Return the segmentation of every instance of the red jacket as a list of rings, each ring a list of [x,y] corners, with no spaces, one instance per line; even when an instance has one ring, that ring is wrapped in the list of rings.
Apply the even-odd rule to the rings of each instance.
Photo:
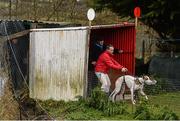
[[[107,51],[106,51],[100,55],[97,61],[95,68],[95,72],[97,72],[108,73],[108,72],[110,68],[117,69],[118,70],[123,68],[123,66],[118,63],[118,62],[114,60],[111,54]]]

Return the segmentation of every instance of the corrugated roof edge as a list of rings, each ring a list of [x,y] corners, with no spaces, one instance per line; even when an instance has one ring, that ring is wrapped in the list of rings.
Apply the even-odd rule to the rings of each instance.
[[[135,24],[133,23],[125,23],[127,24],[122,23],[121,24],[117,24],[105,25],[100,25],[92,26],[92,29],[96,29],[107,28],[115,28],[124,27],[131,26],[135,26]]]
[[[83,26],[81,27],[73,27],[59,28],[51,28],[37,29],[32,29],[30,30],[31,32],[36,31],[48,31],[52,30],[57,31],[68,30],[66,31],[71,30],[82,30],[87,29],[90,27],[88,26]],[[134,28],[135,24],[133,23],[129,23],[125,24],[118,24],[104,25],[98,25],[92,26],[92,29],[98,29],[105,28],[103,29],[108,28],[115,28],[124,27],[133,26]]]
[[[64,25],[68,24],[72,24],[74,23],[66,22],[61,22],[47,21],[42,21],[28,20],[20,20],[16,19],[18,20],[12,19],[13,20],[7,19],[3,20],[5,19],[0,19],[0,23],[2,21],[8,21],[6,22],[13,21],[17,21],[24,22],[37,23],[42,24],[40,23],[45,24],[57,24]]]
[[[67,27],[63,28],[50,28],[36,29],[30,29],[30,32],[39,31],[48,31],[53,30],[54,31],[58,31],[67,30],[65,31],[72,30],[84,30],[89,28],[87,27]]]

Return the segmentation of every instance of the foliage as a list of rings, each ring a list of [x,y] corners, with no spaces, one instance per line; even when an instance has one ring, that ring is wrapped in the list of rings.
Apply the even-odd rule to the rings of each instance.
[[[176,120],[179,118],[178,117],[175,113],[165,106],[156,105],[148,103],[146,100],[141,100],[140,103],[135,106],[135,112],[133,113],[129,110],[127,109],[133,105],[125,103],[120,102],[114,103],[108,100],[107,96],[99,89],[101,88],[95,88],[92,93],[91,97],[87,98],[89,99],[84,99],[80,96],[78,101],[68,101],[70,102],[58,101],[49,100],[47,101],[41,101],[42,106],[53,116],[57,119],[79,120],[96,120],[109,119],[113,120],[114,119],[134,119],[145,120],[143,119],[150,120]]]
[[[80,96],[79,101],[72,101],[68,102],[60,101],[54,101],[52,100],[46,101],[42,103],[43,107],[46,107],[48,111],[50,111],[55,110],[53,108],[60,107],[67,107],[62,110],[54,113],[56,117],[59,113],[66,113],[68,114],[64,117],[67,119],[79,119],[83,120],[90,119],[99,119],[104,117],[102,116],[111,116],[124,114],[129,112],[126,111],[127,104],[126,106],[125,104],[120,102],[116,103],[109,101],[107,95],[100,90],[100,88],[95,88],[92,93],[92,96],[86,100],[81,97]],[[52,108],[50,107],[54,107]],[[98,118],[97,116],[98,114]]]
[[[74,0],[1,0],[0,3],[0,7],[3,9],[0,9],[0,15],[1,19],[10,19],[14,20],[15,19],[26,20],[45,21],[50,21],[65,22],[69,22],[77,24],[88,25],[88,21],[87,16],[86,14],[89,7],[90,6],[87,6],[92,4],[92,0],[78,0],[80,1]],[[118,20],[118,16],[110,10],[108,9],[105,10],[101,12],[96,12],[96,17],[92,24],[113,24]]]
[[[4,96],[3,94],[0,98],[0,120],[18,120],[19,118],[19,105],[16,99],[15,99],[13,94],[12,91],[11,81],[9,80],[7,80],[7,81],[4,88]],[[3,72],[4,73],[3,71],[2,73],[0,69],[1,74],[0,72],[0,75],[1,77]]]
[[[146,102],[144,101],[145,102],[141,102],[140,105],[139,104],[136,108],[136,110],[134,114],[134,118],[137,119],[143,120],[144,119],[149,120],[150,118],[150,113],[147,106],[146,107]]]
[[[136,110],[134,114],[134,118],[136,119],[143,120],[178,120],[178,117],[173,111],[169,110],[169,108],[165,106],[160,107],[159,105],[153,105],[148,103],[147,101],[143,100],[142,101],[139,105],[136,106]]]
[[[178,92],[172,91],[174,92],[163,93],[155,95],[149,95],[149,99],[148,101],[150,105],[153,105],[157,107],[158,109],[158,106],[161,107],[165,106],[169,108],[171,110],[175,112],[178,116],[179,118],[180,116],[180,104],[176,102],[179,102],[180,96],[180,92],[176,91]]]
[[[91,96],[88,100],[87,103],[88,101],[88,106],[91,107],[92,107],[99,110],[104,112],[105,115],[110,116],[114,115],[127,113],[126,109],[126,105],[124,103],[120,102],[118,102],[114,103],[109,100],[107,95],[103,92],[102,92],[100,88],[96,87],[98,88],[95,88],[92,92]]]
[[[180,18],[180,1],[178,0],[148,0],[150,1],[144,0],[120,0],[122,1],[116,0],[93,0],[94,2],[94,7],[98,10],[102,10],[105,8],[109,8],[120,16],[124,17],[125,16],[129,16],[134,17],[133,12],[135,6],[140,6],[142,11],[142,16],[140,20],[144,22],[146,24],[153,28],[159,33],[160,37],[165,38],[178,38],[179,36],[179,30],[180,26],[179,22]]]

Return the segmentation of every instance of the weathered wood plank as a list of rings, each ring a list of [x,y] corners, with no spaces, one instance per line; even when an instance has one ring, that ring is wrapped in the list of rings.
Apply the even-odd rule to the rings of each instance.
[[[29,30],[23,30],[25,31],[18,32],[14,34],[12,34],[8,36],[0,36],[0,39],[6,40],[9,39],[9,40],[13,39],[26,35],[31,31]]]

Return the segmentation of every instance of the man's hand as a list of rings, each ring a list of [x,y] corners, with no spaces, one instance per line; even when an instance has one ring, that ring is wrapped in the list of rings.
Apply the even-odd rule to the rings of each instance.
[[[96,61],[91,62],[92,65],[95,65],[96,63]]]
[[[118,50],[118,53],[123,53],[123,50]]]
[[[121,70],[123,72],[127,72],[128,70],[128,69],[123,67]]]

